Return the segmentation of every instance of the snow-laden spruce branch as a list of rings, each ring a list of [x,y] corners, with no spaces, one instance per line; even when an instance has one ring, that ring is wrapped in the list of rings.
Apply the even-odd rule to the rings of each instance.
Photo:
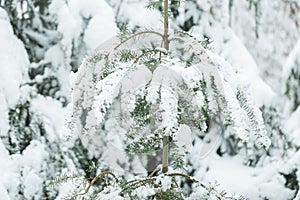
[[[115,186],[120,188],[118,193],[118,197],[123,196],[130,195],[130,193],[138,188],[146,186],[151,188],[162,187],[171,187],[171,185],[168,186],[166,185],[163,186],[159,184],[164,184],[165,179],[171,178],[171,183],[175,184],[176,188],[180,188],[177,182],[174,178],[177,177],[189,180],[192,184],[196,184],[196,187],[200,187],[205,190],[210,194],[214,195],[218,200],[228,199],[232,200],[236,200],[238,199],[228,196],[224,191],[218,191],[215,186],[208,186],[202,183],[193,177],[187,175],[182,173],[177,172],[173,173],[168,173],[158,176],[150,176],[143,178],[136,179],[129,181],[124,182],[120,181],[121,177],[119,178],[113,173],[109,171],[102,171],[97,175],[89,180],[82,178],[83,179],[77,187],[80,188],[87,182],[85,189],[81,192],[69,195],[70,199],[75,199],[80,198],[85,199],[85,196],[92,192],[91,190],[94,186],[96,181],[108,175],[112,177],[109,181],[109,186],[115,185]],[[78,175],[74,175],[70,176],[66,175],[62,178],[63,182],[69,181],[75,177],[78,179]],[[165,194],[163,190],[161,190],[159,195],[163,198]],[[95,198],[97,199],[101,199],[101,195]]]
[[[159,30],[144,30],[127,36],[120,41],[114,39],[107,50],[99,50],[84,61],[79,70],[73,93],[73,111],[72,126],[87,140],[85,144],[105,155],[109,145],[105,142],[99,142],[100,137],[102,141],[114,134],[119,148],[123,148],[128,155],[147,155],[161,149],[161,167],[156,169],[145,179],[137,179],[131,183],[134,190],[147,184],[155,184],[158,174],[168,176],[170,155],[169,151],[171,147],[176,154],[177,163],[181,163],[178,167],[183,168],[185,164],[183,160],[185,149],[177,145],[179,141],[174,140],[179,133],[182,126],[188,126],[190,130],[195,130],[205,133],[209,124],[216,118],[221,119],[224,125],[232,127],[233,133],[243,142],[254,142],[250,138],[254,134],[256,143],[263,147],[268,148],[271,142],[267,136],[259,108],[252,102],[246,90],[248,84],[241,80],[230,64],[209,50],[207,41],[201,41],[189,34],[181,31],[170,31],[168,26],[168,1],[164,0],[164,29],[162,34]],[[100,162],[110,162],[103,155]],[[177,176],[189,177],[183,174],[176,173],[171,176]],[[115,116],[126,116],[122,120],[118,120]],[[121,191],[131,189],[124,187]],[[112,128],[106,130],[106,125]],[[114,157],[111,151],[109,157]]]

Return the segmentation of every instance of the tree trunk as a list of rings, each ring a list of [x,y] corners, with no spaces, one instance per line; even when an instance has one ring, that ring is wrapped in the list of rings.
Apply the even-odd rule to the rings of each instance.
[[[168,39],[169,35],[168,34],[169,30],[169,26],[168,11],[168,0],[164,0],[164,48],[167,50],[169,50],[169,37]]]
[[[162,172],[165,173],[168,171],[168,162],[169,146],[169,136],[163,136],[163,148],[162,163]]]

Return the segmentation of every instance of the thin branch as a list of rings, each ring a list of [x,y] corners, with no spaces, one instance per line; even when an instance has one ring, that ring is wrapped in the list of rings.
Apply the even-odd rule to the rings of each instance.
[[[157,179],[153,178],[149,177],[151,178],[146,177],[148,178],[140,180],[135,180],[127,182],[126,185],[128,187],[124,187],[122,191],[124,191],[131,187],[131,186],[135,186],[135,188],[138,188],[146,184],[154,184],[153,182]]]
[[[172,180],[175,184],[177,188],[181,188],[180,187],[174,177],[173,176]]]
[[[169,43],[168,39],[169,35],[168,36],[169,29],[168,8],[169,4],[168,6],[169,3],[168,0],[164,0],[164,33],[163,37],[164,41],[164,48],[168,50],[169,50]]]
[[[137,179],[126,182],[127,185],[133,183],[135,184],[141,182],[145,181],[146,180],[150,180],[154,179],[152,180],[156,179],[150,176],[149,176],[144,179]],[[135,183],[133,182],[137,182]]]
[[[152,172],[148,177],[150,178],[154,176],[154,174],[160,171],[162,169],[159,167],[160,166],[156,167],[157,168],[153,171]]]
[[[112,176],[115,180],[117,182],[119,182],[118,177],[117,179],[116,175],[109,171],[104,171],[100,173],[95,177],[94,177],[90,183],[88,185],[83,193],[78,193],[80,194],[75,195],[75,197],[77,196],[81,196],[87,194],[93,184],[100,178],[104,175],[108,174]]]

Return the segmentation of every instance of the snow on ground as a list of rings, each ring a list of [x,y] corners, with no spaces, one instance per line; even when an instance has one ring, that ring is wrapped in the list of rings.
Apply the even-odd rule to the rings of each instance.
[[[288,199],[293,197],[294,192],[284,187],[285,180],[283,176],[278,174],[278,170],[279,172],[283,163],[281,161],[267,165],[264,167],[258,167],[254,168],[243,165],[241,158],[237,157],[220,157],[214,154],[209,160],[209,167],[207,171],[204,176],[204,181],[208,183],[215,183],[216,180],[220,185],[218,189],[223,189],[228,192],[234,194],[238,194],[242,195],[247,198],[252,200],[259,199],[265,197],[269,199]]]

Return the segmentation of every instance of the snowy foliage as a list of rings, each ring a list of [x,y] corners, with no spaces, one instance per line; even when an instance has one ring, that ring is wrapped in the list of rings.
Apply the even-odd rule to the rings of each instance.
[[[300,199],[299,149],[300,145],[299,69],[299,25],[300,3],[293,0],[191,0],[187,1],[171,0],[169,13],[171,45],[169,50],[162,48],[163,0],[46,0],[0,0],[0,117],[0,199],[66,199],[70,198],[121,199],[223,199],[228,196],[238,200],[241,195],[248,199]],[[170,166],[167,174],[161,172],[163,136],[168,136]],[[85,192],[91,181],[90,190]],[[132,39],[125,39],[137,33]]]
[[[224,119],[224,125],[233,126],[234,134],[241,138],[243,142],[248,142],[251,134],[256,137],[255,141],[258,146],[267,148],[271,145],[264,126],[261,113],[254,103],[250,100],[245,89],[247,85],[239,79],[237,74],[229,64],[206,48],[206,45],[187,33],[179,31],[170,34],[170,50],[161,49],[160,44],[163,39],[162,33],[154,30],[142,30],[128,35],[123,40],[113,39],[98,48],[96,52],[85,60],[79,69],[73,92],[73,110],[72,119],[69,123],[70,129],[80,134],[86,147],[94,154],[99,151],[105,155],[110,149],[107,143],[99,143],[98,138],[106,138],[113,133],[107,127],[107,123],[113,123],[120,131],[114,137],[124,138],[121,143],[114,144],[116,148],[123,149],[130,155],[135,154],[150,154],[162,148],[161,142],[166,135],[171,138],[176,137],[179,127],[186,124],[196,130],[193,134],[206,132],[207,123],[217,117]],[[125,166],[130,162],[130,157],[117,161]],[[103,155],[100,160],[105,163],[111,164]],[[110,157],[115,157],[115,153],[110,152]],[[176,159],[183,159],[178,155]],[[147,47],[150,43],[152,48]],[[193,71],[193,76],[189,75]]]
[[[198,117],[195,121],[205,117],[201,112],[209,113],[209,117],[218,112],[224,112],[236,128],[236,134],[240,134],[240,137],[246,140],[249,135],[246,130],[246,127],[253,127],[253,133],[258,134],[258,138],[262,137],[262,145],[266,147],[270,145],[267,138],[260,111],[254,108],[247,100],[246,96],[239,91],[239,87],[243,88],[243,85],[239,84],[238,77],[233,71],[230,65],[226,62],[202,47],[194,39],[189,36],[180,36],[178,44],[174,45],[174,49],[170,49],[170,54],[168,58],[163,58],[161,65],[157,57],[152,56],[137,61],[133,59],[128,62],[122,62],[122,52],[127,50],[126,48],[110,52],[97,52],[85,61],[79,70],[73,93],[74,117],[73,127],[76,126],[79,133],[95,134],[108,114],[112,116],[124,115],[127,116],[131,115],[133,122],[133,126],[140,125],[138,121],[138,117],[143,117],[143,122],[151,121],[151,116],[146,116],[151,113],[159,111],[161,114],[161,123],[154,132],[163,129],[163,135],[172,135],[172,129],[178,129],[179,125],[178,118],[182,120],[188,120],[183,118],[186,105],[178,105],[183,96],[190,93],[193,102],[195,102],[194,108],[190,108],[196,113],[188,113]],[[128,110],[131,113],[126,113],[127,97],[132,95],[139,95],[135,99],[134,107]],[[120,108],[119,113],[113,114],[108,112],[112,105],[114,100],[118,98]],[[188,74],[192,69],[197,73],[193,78],[199,81],[189,80],[185,77],[181,77],[181,74]],[[145,110],[145,116],[134,116],[135,109],[151,109],[149,113]],[[140,55],[147,54],[147,49],[146,52],[130,52],[131,54]],[[187,52],[178,59],[175,58],[180,51]],[[203,93],[200,96],[206,96],[206,101],[203,97],[198,100],[199,92]],[[142,94],[135,94],[136,90],[141,90]],[[133,78],[138,75],[140,77],[144,76],[144,79]],[[137,102],[140,98],[144,99],[144,102]],[[158,84],[157,90],[151,90]],[[177,110],[182,110],[183,113],[177,113]],[[205,126],[199,122],[199,127]],[[137,41],[143,43],[142,38]],[[215,101],[221,101],[217,103],[224,105],[218,105]],[[164,90],[164,86],[170,90]],[[220,95],[222,98],[215,98]],[[154,93],[159,93],[158,97]],[[178,37],[175,33],[174,38]],[[128,79],[132,81],[129,84]],[[122,96],[126,93],[126,97]],[[220,108],[217,106],[225,106]],[[133,128],[131,124],[130,130]],[[201,123],[206,123],[205,120]]]

